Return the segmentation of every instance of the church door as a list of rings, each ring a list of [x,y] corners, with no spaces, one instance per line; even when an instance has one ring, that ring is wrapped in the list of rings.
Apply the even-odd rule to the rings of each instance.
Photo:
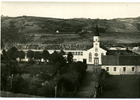
[[[94,58],[94,65],[99,65],[99,58]]]

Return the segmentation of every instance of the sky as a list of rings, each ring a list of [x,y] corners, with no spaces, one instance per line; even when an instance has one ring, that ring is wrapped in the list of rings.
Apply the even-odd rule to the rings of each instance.
[[[57,1],[53,2],[45,1],[40,2],[38,1],[29,1],[31,2],[23,1],[2,1],[1,4],[1,15],[13,17],[22,16],[24,15],[29,16],[49,17],[58,18],[66,18],[64,19],[71,18],[86,18],[97,19],[95,18],[104,19],[123,18],[130,17],[136,17],[140,16],[140,2],[101,2],[64,2]]]

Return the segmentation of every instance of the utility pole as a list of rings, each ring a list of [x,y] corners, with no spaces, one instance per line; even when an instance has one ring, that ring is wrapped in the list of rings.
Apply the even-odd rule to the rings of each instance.
[[[57,85],[56,83],[55,90],[55,99],[57,96]]]

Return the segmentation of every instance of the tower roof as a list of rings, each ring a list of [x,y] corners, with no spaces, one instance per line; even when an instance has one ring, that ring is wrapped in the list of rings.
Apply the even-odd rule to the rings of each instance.
[[[100,36],[97,24],[96,27],[95,31],[94,36]]]

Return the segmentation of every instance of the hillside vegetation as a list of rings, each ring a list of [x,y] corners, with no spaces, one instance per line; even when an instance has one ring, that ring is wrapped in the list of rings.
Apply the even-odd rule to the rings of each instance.
[[[139,43],[140,41],[140,17],[134,18],[121,18],[108,20],[104,19],[88,19],[84,18],[64,19],[52,18],[36,17],[30,16],[10,17],[6,17],[2,16],[1,19],[2,42],[2,46],[6,43],[22,43],[26,44],[27,43],[33,43],[46,44],[51,43],[49,44],[54,44],[59,43],[57,44],[68,43],[74,44],[77,43],[81,43],[81,41],[85,41],[83,43],[89,44],[92,43],[89,39],[91,40],[93,35],[92,31],[94,32],[96,23],[98,25],[100,34],[101,34],[101,41],[107,42],[110,41],[116,43]]]

